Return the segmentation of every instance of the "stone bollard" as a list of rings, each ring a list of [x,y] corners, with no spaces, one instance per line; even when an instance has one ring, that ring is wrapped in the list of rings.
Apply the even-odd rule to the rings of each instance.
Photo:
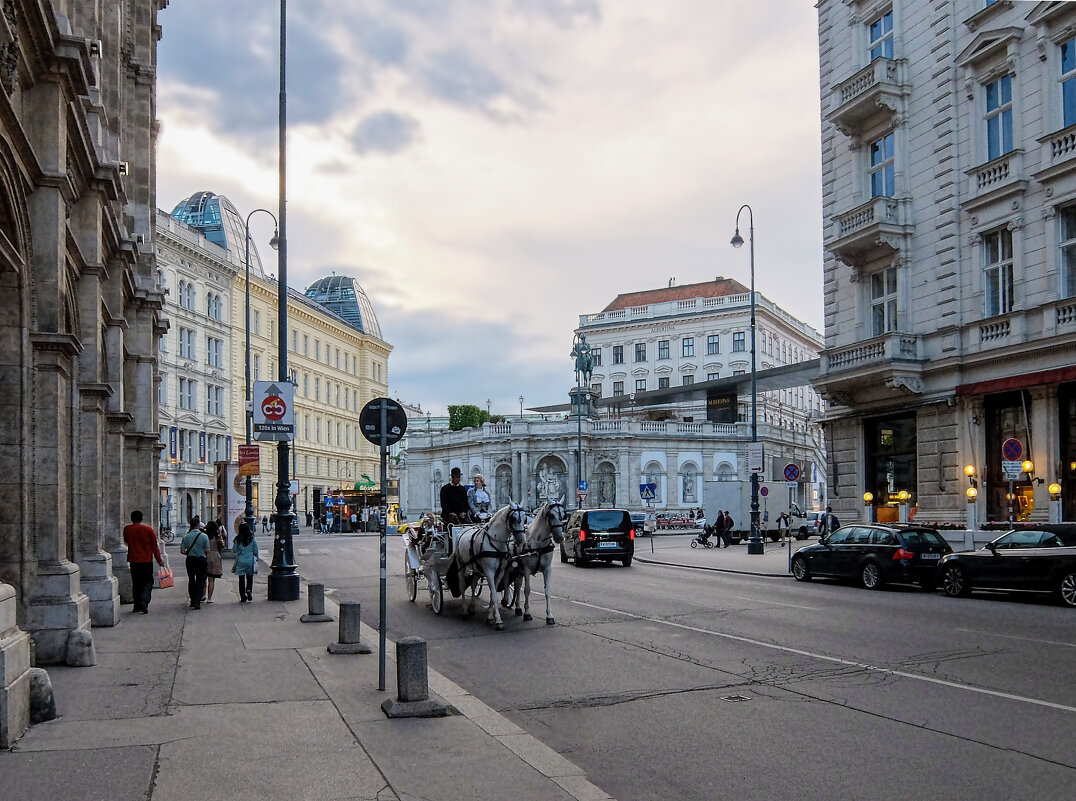
[[[65,656],[65,664],[74,667],[93,666],[97,664],[95,648],[91,632],[84,629],[75,629],[70,632],[67,638]]]
[[[439,701],[430,699],[429,692],[426,641],[419,637],[405,637],[396,643],[397,682],[398,690],[396,699],[386,699],[381,706],[388,718],[419,717],[442,717],[455,713],[452,709]]]
[[[360,641],[361,617],[361,604],[357,602],[341,602],[340,607],[340,614],[338,642],[329,645],[327,651],[332,654],[371,654],[371,648]]]
[[[301,616],[300,620],[305,623],[318,622],[332,622],[334,617],[325,613],[324,584],[312,583],[308,585],[308,613]]]
[[[48,672],[43,668],[30,668],[30,694],[29,698],[30,708],[30,722],[36,724],[55,719],[57,715],[53,690]]]

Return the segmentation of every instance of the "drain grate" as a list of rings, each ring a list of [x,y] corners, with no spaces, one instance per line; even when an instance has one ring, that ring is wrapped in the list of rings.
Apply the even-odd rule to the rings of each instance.
[[[751,700],[751,698],[747,696],[741,695],[729,695],[721,698],[721,700],[728,702],[742,702]]]

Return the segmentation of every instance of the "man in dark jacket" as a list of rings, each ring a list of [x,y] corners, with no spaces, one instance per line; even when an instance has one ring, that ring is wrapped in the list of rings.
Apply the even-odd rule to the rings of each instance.
[[[447,524],[467,523],[469,508],[466,488],[461,485],[461,469],[457,467],[451,469],[450,482],[443,485],[440,491],[441,517],[443,521]]]

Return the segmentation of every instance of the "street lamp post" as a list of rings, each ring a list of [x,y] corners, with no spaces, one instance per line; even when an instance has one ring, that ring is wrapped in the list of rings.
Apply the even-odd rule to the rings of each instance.
[[[286,0],[280,0],[280,26],[278,120],[278,218],[279,238],[278,261],[278,353],[279,369],[278,380],[282,383],[289,381],[287,358],[287,250],[286,225]],[[289,472],[289,440],[285,438],[278,442],[278,467],[272,572],[268,579],[268,600],[285,601],[298,600],[300,593],[300,580],[294,560]]]
[[[756,355],[756,309],[753,222],[753,211],[749,205],[745,204],[738,210],[736,217],[736,229],[730,244],[737,248],[741,247],[744,241],[739,232],[739,221],[741,213],[746,209],[749,216],[750,305],[751,357],[751,441],[754,446],[758,442],[757,419],[757,378]],[[751,471],[751,532],[747,550],[748,554],[763,554],[764,549],[760,533],[759,508],[759,479],[757,471]]]
[[[518,399],[520,403],[520,420],[524,419],[523,418],[523,405],[525,399],[523,395],[520,395]]]
[[[253,411],[251,403],[251,313],[250,290],[250,219],[255,213],[264,212],[274,219],[274,234],[269,244],[275,251],[279,245],[279,230],[276,217],[266,209],[258,208],[248,213],[245,223],[245,321],[246,325],[245,370],[246,434],[246,445],[252,445],[252,421]],[[257,525],[253,503],[252,477],[248,474],[245,479],[246,506],[244,512],[244,519],[253,534],[256,530]]]

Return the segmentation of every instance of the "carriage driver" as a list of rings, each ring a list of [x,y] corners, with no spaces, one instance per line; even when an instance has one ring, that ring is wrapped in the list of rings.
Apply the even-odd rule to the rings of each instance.
[[[459,467],[452,467],[450,475],[450,482],[443,485],[440,491],[441,517],[446,524],[460,524],[468,522],[469,516],[468,493],[464,486],[460,485],[461,471]]]
[[[492,506],[491,499],[485,484],[484,475],[476,474],[473,478],[473,487],[467,491],[468,506],[470,511],[472,521],[477,523],[483,522],[489,518]]]

